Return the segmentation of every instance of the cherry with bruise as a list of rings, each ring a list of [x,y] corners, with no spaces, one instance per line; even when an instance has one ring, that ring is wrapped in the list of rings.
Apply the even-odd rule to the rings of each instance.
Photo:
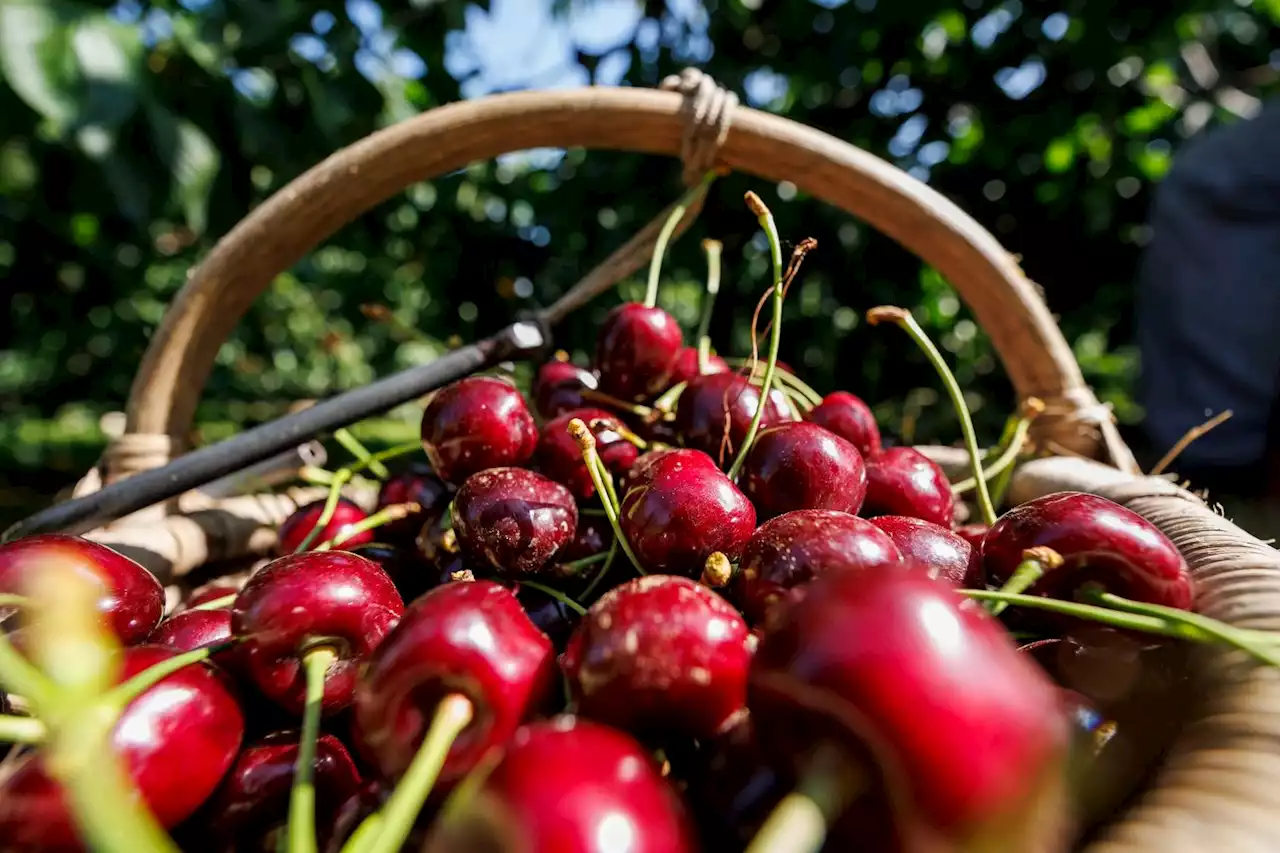
[[[741,374],[725,372],[708,374],[690,379],[677,404],[674,423],[677,433],[686,447],[698,449],[726,465],[745,439],[760,401],[760,391]],[[790,408],[783,393],[775,388],[771,392],[761,422],[762,429],[791,420]],[[726,448],[726,422],[728,426],[728,440]]]
[[[596,404],[586,399],[583,392],[598,390],[599,384],[595,373],[566,361],[552,360],[540,366],[535,376],[532,386],[535,410],[542,419],[549,420],[569,411],[594,405]]]
[[[882,439],[876,420],[869,406],[860,398],[850,392],[838,391],[827,395],[821,402],[806,414],[806,420],[824,427],[852,444],[866,457],[882,451]]]
[[[458,485],[477,472],[496,467],[520,465],[529,460],[537,445],[536,425],[519,391],[508,382],[493,377],[472,376],[449,385],[433,394],[424,411],[421,427],[421,436],[425,452],[438,477],[449,484]]]
[[[767,519],[795,510],[818,509],[857,513],[866,495],[867,479],[862,456],[852,444],[818,425],[805,422],[789,422],[760,431],[747,455],[740,479],[742,490],[755,506],[759,517]]]
[[[599,374],[600,389],[605,393],[628,402],[640,402],[657,395],[668,386],[682,343],[682,332],[676,319],[663,309],[636,303],[624,303],[611,310],[601,327],[597,342],[595,361]]]
[[[955,502],[950,483],[940,466],[913,448],[900,446],[888,448],[865,458],[867,481],[867,491],[862,514],[869,517],[879,515],[899,515],[919,518],[949,528],[954,524]]]
[[[396,542],[410,542],[426,522],[440,517],[446,511],[453,496],[453,490],[436,475],[430,465],[424,462],[417,462],[385,481],[380,488],[376,508],[380,510],[390,506],[415,502],[421,509],[381,526],[375,535],[381,538]]]
[[[631,467],[639,456],[639,450],[635,444],[624,437],[625,426],[620,419],[606,411],[596,408],[570,410],[547,422],[541,432],[535,459],[541,473],[568,488],[574,497],[581,500],[589,500],[595,496],[596,490],[582,457],[582,450],[568,430],[568,423],[576,418],[584,422],[595,437],[597,453],[607,469],[616,477]]]
[[[311,545],[315,547],[325,542],[341,538],[343,549],[373,541],[376,535],[373,530],[362,531],[348,537],[349,527],[365,520],[369,516],[359,505],[346,498],[339,498],[329,521],[312,540]],[[280,554],[294,554],[320,521],[326,501],[321,499],[297,508],[281,525],[278,532]]]
[[[964,588],[981,588],[983,580],[983,568],[980,555],[975,554],[969,542],[948,528],[921,519],[904,516],[879,516],[871,519],[871,523],[885,532],[905,558],[924,566],[935,576]]]
[[[513,579],[542,574],[560,550],[572,541],[578,522],[577,506],[567,487],[525,468],[492,468],[473,475],[459,489],[454,506],[453,528],[464,557],[477,567],[484,566],[504,578]]]

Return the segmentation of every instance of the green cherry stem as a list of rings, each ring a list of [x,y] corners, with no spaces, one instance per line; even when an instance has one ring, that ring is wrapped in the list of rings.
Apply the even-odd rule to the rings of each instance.
[[[992,503],[998,505],[1001,496],[994,493],[1003,474],[1011,470],[1026,445],[1031,424],[1035,416],[1044,410],[1043,403],[1037,398],[1028,398],[1024,405],[1024,413],[1012,419],[1012,428],[1007,436],[1002,439],[1000,453],[982,469],[982,477],[993,485]],[[953,494],[960,495],[972,490],[976,487],[976,478],[970,477],[955,484],[952,488]]]
[[[301,466],[298,472],[298,478],[304,482],[312,485],[323,486],[328,486],[332,483],[334,475],[330,472],[317,466],[311,465]]]
[[[842,758],[833,751],[828,751],[817,756],[795,790],[783,797],[751,840],[744,853],[815,853],[823,847],[830,824],[865,790],[867,780],[849,766],[840,766]]]
[[[1064,559],[1055,551],[1046,547],[1033,547],[1023,552],[1023,559],[998,591],[1005,593],[1018,594],[1023,593],[1043,577],[1045,573],[1061,566]],[[1008,603],[1004,601],[992,601],[987,603],[988,609],[993,616],[999,615],[1007,608]]]
[[[581,594],[581,600],[590,601],[592,594],[608,573],[612,566],[618,552],[618,540],[615,536],[606,555],[605,560],[600,570],[590,582]]]
[[[393,446],[370,456],[368,463],[362,462],[352,468],[353,475],[359,473],[375,463],[382,463],[409,454],[422,451],[422,445],[420,441],[413,441]]]
[[[720,288],[721,274],[722,242],[711,239],[704,239],[701,244],[707,259],[708,272],[704,299],[697,334],[697,368],[700,375],[707,374],[711,347],[710,326],[715,302]]]
[[[580,392],[583,399],[592,401],[616,410],[627,412],[643,419],[656,419],[662,417],[663,413],[652,407],[636,403],[630,403],[608,394],[597,390],[584,388]]]
[[[341,489],[350,479],[352,475],[352,469],[343,468],[335,472],[326,500],[321,513],[312,529],[294,551],[295,554],[307,551],[315,542],[320,534],[332,519],[341,495]]]
[[[7,715],[0,715],[0,743],[25,744],[39,744],[44,741],[48,733],[47,728],[41,720],[31,717],[23,717]]]
[[[688,383],[683,381],[675,384],[654,401],[652,408],[665,415],[674,412],[677,404]]]
[[[305,701],[301,731],[288,810],[287,837],[287,853],[317,853],[316,828],[314,772],[322,702],[324,697],[325,677],[329,668],[338,658],[336,650],[330,645],[320,644],[307,649],[301,657],[305,674]]]
[[[9,692],[24,697],[38,709],[47,707],[54,697],[57,691],[52,681],[18,652],[4,634],[0,632],[0,685]]]
[[[583,569],[595,565],[604,561],[608,558],[608,550],[579,559],[561,564],[557,567],[557,573],[570,576],[578,574]]]
[[[540,592],[568,607],[581,616],[587,614],[587,609],[572,598],[562,592],[540,583],[526,580],[520,580],[520,585],[525,586]]]
[[[609,474],[598,455],[594,436],[581,419],[574,418],[569,421],[567,429],[580,447],[587,470],[599,496],[607,518],[612,526],[616,542],[628,557],[639,574],[646,575],[645,570],[629,545],[621,528],[619,517],[620,505]]]
[[[656,306],[661,268],[666,250],[672,236],[689,208],[701,199],[717,176],[717,172],[713,170],[705,174],[699,183],[687,190],[672,208],[660,231],[655,244],[649,268],[644,306],[650,308]]]
[[[811,408],[821,403],[823,398],[818,392],[798,377],[779,366],[775,370],[775,380],[782,385],[791,387],[796,393],[798,397],[804,400],[806,409]],[[750,359],[734,358],[726,360],[731,366],[739,368],[746,367],[752,363]],[[752,378],[754,382],[759,375],[760,369],[758,364]]]
[[[338,443],[361,463],[366,466],[375,477],[385,480],[391,476],[389,471],[381,460],[375,458],[367,448],[346,428],[340,428],[334,431],[333,436]]]
[[[318,551],[326,551],[339,547],[347,541],[360,533],[375,529],[389,523],[401,520],[420,511],[421,507],[417,502],[409,502],[389,505],[359,521],[345,527],[333,538],[322,543],[313,550]]]
[[[232,606],[237,598],[237,594],[229,594],[191,607],[190,610],[214,610],[223,609]]]
[[[982,457],[972,420],[957,380],[939,351],[908,310],[894,306],[880,306],[868,310],[866,317],[869,324],[876,325],[881,322],[893,322],[905,331],[925,354],[939,376],[956,410],[974,474],[977,500],[982,516],[983,522],[989,526],[994,524],[997,518],[985,477],[982,476]]]
[[[983,602],[1001,602],[1011,605],[1046,611],[1137,632],[1188,640],[1203,642],[1205,637],[1200,631],[1184,624],[1174,624],[1164,619],[1123,612],[1104,607],[1038,596],[989,590],[960,589],[958,594]]]

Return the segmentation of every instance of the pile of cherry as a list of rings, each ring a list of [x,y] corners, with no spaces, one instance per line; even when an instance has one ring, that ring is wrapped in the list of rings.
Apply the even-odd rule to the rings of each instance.
[[[511,851],[873,850],[1063,850],[1132,783],[1170,731],[1163,711],[1178,689],[1178,639],[1235,643],[1267,661],[1275,642],[1194,615],[1192,582],[1179,551],[1145,519],[1103,498],[1064,492],[1009,509],[996,523],[958,526],[954,488],[937,464],[910,447],[885,446],[868,406],[843,390],[819,399],[776,360],[776,329],[769,362],[737,370],[702,346],[685,346],[677,320],[654,304],[626,303],[607,315],[590,370],[559,357],[538,368],[529,403],[502,375],[474,376],[437,391],[426,405],[420,430],[426,457],[385,478],[373,516],[334,490],[329,499],[301,508],[279,530],[281,553],[238,588],[214,582],[164,616],[163,588],[139,565],[96,543],[42,535],[0,546],[0,604],[13,648],[23,651],[23,596],[36,556],[74,562],[101,586],[98,609],[125,651],[121,682],[169,661],[168,673],[127,695],[110,740],[142,802],[184,850]],[[13,710],[0,723],[0,736],[22,744],[0,767],[0,846],[7,850],[76,850],[84,844],[77,814],[42,755],[40,722]],[[0,671],[17,710],[25,700]]]

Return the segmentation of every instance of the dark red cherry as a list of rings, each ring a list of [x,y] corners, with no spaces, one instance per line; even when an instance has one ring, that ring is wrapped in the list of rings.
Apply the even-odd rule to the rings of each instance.
[[[957,526],[954,531],[959,536],[970,544],[976,557],[981,555],[982,545],[984,539],[989,528],[986,524],[980,523],[971,523]]]
[[[747,670],[751,656],[748,627],[733,606],[707,587],[687,578],[652,574],[611,589],[592,606],[573,635],[560,661],[571,697],[582,715],[637,733],[679,733],[698,738],[712,737],[744,705]]]
[[[754,442],[743,467],[740,482],[743,491],[756,507],[759,517],[767,519],[795,510],[816,509],[832,510],[856,514],[862,505],[868,487],[862,456],[852,444],[818,425],[804,422],[789,422],[761,431]]]
[[[558,553],[557,558],[560,562],[572,562],[604,552],[608,549],[613,539],[613,530],[606,516],[600,515],[588,515],[580,513],[573,539]]]
[[[419,511],[383,525],[371,534],[385,540],[399,542],[411,541],[425,523],[442,515],[452,499],[452,489],[436,476],[429,464],[419,462],[387,479],[380,488],[377,503],[377,510],[389,506],[413,502],[422,507]]]
[[[437,475],[447,483],[459,485],[474,473],[490,468],[523,464],[532,456],[537,444],[537,428],[518,390],[508,382],[492,377],[477,376],[464,379],[445,387],[434,394],[424,410],[421,432],[424,449]]]
[[[822,426],[853,444],[865,456],[879,453],[882,448],[881,435],[875,418],[869,406],[860,398],[849,392],[839,391],[826,395],[820,404],[807,413],[806,420]]]
[[[1153,524],[1127,508],[1101,497],[1077,492],[1058,492],[1023,503],[1007,511],[988,532],[983,543],[983,559],[993,584],[1003,584],[1022,560],[1023,552],[1034,546],[1047,546],[1063,556],[1063,565],[1048,571],[1027,592],[1069,599],[1085,584],[1095,583],[1118,596],[1181,609],[1191,609],[1194,596],[1193,585],[1186,562],[1172,542]]]
[[[711,373],[691,379],[680,397],[676,410],[675,427],[685,446],[703,451],[727,466],[745,438],[760,400],[759,390],[738,373]],[[784,395],[775,388],[770,391],[770,401],[762,418],[762,429],[791,419],[790,410]],[[729,441],[725,445],[726,413],[729,425],[728,431]]]
[[[566,487],[526,468],[491,468],[473,475],[459,489],[454,505],[453,526],[464,558],[477,567],[486,566],[508,580],[541,573],[555,557],[559,550],[572,542],[578,517],[575,501]]]
[[[536,458],[538,469],[549,478],[567,487],[574,497],[584,500],[594,497],[596,491],[583,459],[582,450],[567,428],[571,419],[579,418],[588,426],[595,438],[597,451],[606,468],[616,477],[631,467],[639,455],[637,446],[626,439],[620,431],[626,429],[619,418],[601,409],[587,408],[569,411],[547,422],[541,431]]]
[[[752,504],[724,474],[706,461],[690,461],[689,454],[672,452],[654,460],[620,498],[620,527],[646,572],[700,576],[707,557],[717,550],[732,559],[737,557],[755,526],[756,515]]]
[[[753,658],[748,700],[760,734],[777,755],[797,760],[802,775],[815,755],[836,756],[879,774],[893,804],[906,849],[922,849],[945,838],[949,849],[1045,850],[1045,831],[1056,841],[1068,727],[1055,685],[1014,646],[1004,628],[975,603],[957,596],[953,585],[929,577],[921,566],[895,572],[836,571],[814,581],[805,596],[777,614]],[[1029,816],[1047,805],[1048,825]]]
[[[556,650],[562,650],[581,620],[580,615],[559,599],[553,597],[540,590],[517,583],[513,591],[527,615],[536,627],[550,639]]]
[[[404,602],[409,602],[428,590],[449,580],[449,573],[426,559],[415,550],[380,542],[372,542],[349,549],[349,552],[378,564],[390,578]]]
[[[293,554],[319,522],[326,500],[321,499],[300,507],[283,522],[278,530],[280,554]],[[369,514],[348,498],[339,498],[330,520],[312,540],[311,547],[316,546],[344,535],[351,526],[366,519]],[[374,531],[366,530],[355,534],[343,540],[341,547],[346,548],[372,541],[376,535]]]
[[[933,575],[965,588],[980,588],[983,580],[981,558],[975,558],[971,544],[951,530],[921,519],[904,516],[877,516],[870,522],[885,532],[905,558],[926,566]]]
[[[679,324],[671,314],[657,307],[650,308],[638,303],[624,303],[610,311],[602,326],[597,340],[596,357],[600,388],[603,392],[629,402],[637,402],[653,397],[667,387],[682,343],[682,334]]]
[[[466,850],[519,850],[523,853],[602,853],[625,850],[629,853],[691,853],[699,848],[682,805],[641,745],[623,733],[585,719],[563,716],[523,726],[513,737],[500,763],[485,781],[471,817],[481,820],[483,828],[466,819],[442,826],[426,848],[434,853],[459,853]],[[476,833],[488,838],[492,846],[477,842]]]
[[[183,609],[190,609],[232,596],[236,595],[242,585],[220,579],[205,584],[191,591],[184,600],[182,605]],[[223,607],[229,609],[230,601]]]
[[[274,849],[269,840],[286,824],[300,736],[297,731],[282,731],[270,734],[242,750],[217,791],[202,812],[203,823],[216,839],[214,849],[228,851]],[[317,741],[314,768],[316,811],[320,817],[318,839],[322,847],[329,834],[326,830],[332,816],[360,787],[360,776],[351,756],[339,740],[331,734],[321,734]]]
[[[599,386],[597,378],[592,372],[566,361],[552,360],[541,365],[533,381],[532,389],[536,411],[541,418],[548,420],[573,409],[589,407],[595,404],[584,397],[583,392],[597,390]]]
[[[660,461],[664,468],[680,467],[695,467],[710,470],[719,470],[714,460],[704,452],[692,449],[669,448],[649,451],[639,456],[634,464],[620,479],[616,488],[620,497],[636,486],[647,482],[651,473]]]
[[[739,569],[735,576],[733,588],[735,599],[751,623],[759,623],[779,600],[790,597],[790,592],[827,573],[845,568],[871,570],[901,567],[902,556],[892,539],[869,521],[844,513],[826,510],[803,510],[785,514],[764,523],[752,535],[742,552]]]
[[[864,459],[867,477],[867,492],[862,512],[863,516],[888,515],[901,515],[923,519],[948,528],[953,527],[955,502],[949,481],[941,468],[931,460],[913,448],[900,446],[888,448]]]
[[[239,752],[244,729],[243,712],[215,669],[197,662],[166,677],[129,702],[111,732],[112,747],[148,808],[165,828],[172,827],[191,815],[213,792]],[[0,780],[0,845],[7,851],[41,850],[81,851],[74,819],[65,804],[61,788],[46,771],[40,752],[27,756]],[[151,645],[138,645],[125,650],[120,682],[175,655],[174,651]]]
[[[242,653],[249,676],[266,696],[293,713],[303,712],[306,680],[300,659],[311,646],[332,645],[338,656],[325,675],[323,710],[331,714],[350,704],[358,669],[400,618],[405,607],[392,581],[376,563],[345,551],[306,552],[279,558],[255,573],[240,592],[232,608],[233,635],[243,641]]]
[[[29,574],[50,561],[58,561],[75,568],[78,575],[93,582],[100,590],[96,608],[122,644],[128,645],[144,641],[160,621],[165,605],[164,590],[158,580],[139,564],[106,546],[85,539],[59,534],[45,534],[19,539],[0,545],[0,593],[23,595],[28,593]],[[7,621],[0,611],[0,627]]]
[[[334,812],[333,824],[329,844],[324,847],[325,853],[340,853],[346,841],[363,821],[383,806],[389,796],[389,788],[379,780],[371,779],[363,782]],[[410,839],[414,839],[414,833],[410,833]],[[415,846],[407,849],[421,849]]]
[[[226,643],[232,639],[231,613],[229,608],[206,610],[186,610],[171,615],[160,624],[149,639],[148,643],[165,647],[179,653],[192,651],[199,648]],[[243,671],[244,664],[242,650],[233,646],[215,654],[210,658],[230,674],[238,674]]]
[[[409,606],[399,624],[373,656],[356,686],[354,727],[363,749],[385,779],[398,779],[413,757],[439,702],[452,692],[465,695],[475,707],[473,720],[454,742],[439,780],[446,787],[470,770],[489,748],[506,742],[519,724],[546,701],[555,683],[555,664],[551,641],[533,625],[513,593],[495,582],[482,580],[447,584],[426,593]]]
[[[677,355],[671,375],[668,383],[673,386],[681,382],[685,382],[701,374],[698,362],[697,348],[692,346],[685,346],[680,349]],[[730,368],[727,362],[721,357],[711,353],[707,360],[707,373],[717,373],[728,372]]]

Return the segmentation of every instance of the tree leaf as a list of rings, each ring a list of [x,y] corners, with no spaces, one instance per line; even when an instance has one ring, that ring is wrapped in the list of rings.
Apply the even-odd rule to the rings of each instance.
[[[215,145],[205,132],[189,119],[178,117],[166,107],[156,102],[150,102],[148,108],[153,137],[158,151],[172,178],[171,200],[182,209],[188,227],[200,234],[206,227],[210,194],[221,163],[221,157]]]
[[[76,118],[79,112],[76,94],[76,70],[69,47],[70,36],[68,24],[60,18],[52,4],[27,0],[5,0],[0,6],[0,72],[13,90],[26,104],[48,121],[60,136]]]

